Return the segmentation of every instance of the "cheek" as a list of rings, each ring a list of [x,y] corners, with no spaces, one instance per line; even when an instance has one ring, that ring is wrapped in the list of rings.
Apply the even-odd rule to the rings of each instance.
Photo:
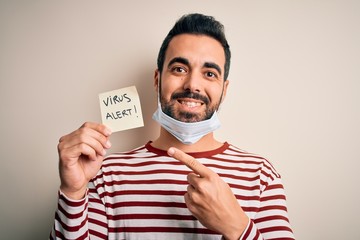
[[[182,90],[181,80],[180,82],[179,79],[167,79],[167,81],[165,82],[163,81],[161,85],[161,91],[162,97],[164,97],[169,100],[171,96],[174,92],[178,92]]]
[[[211,104],[219,104],[221,100],[222,94],[222,85],[221,87],[217,86],[216,88],[211,88],[206,91],[208,92],[206,92],[211,102]]]
[[[169,101],[171,98],[171,96],[174,91],[174,89],[170,86],[172,85],[165,84],[163,86],[162,84],[161,91],[161,96],[164,100]]]

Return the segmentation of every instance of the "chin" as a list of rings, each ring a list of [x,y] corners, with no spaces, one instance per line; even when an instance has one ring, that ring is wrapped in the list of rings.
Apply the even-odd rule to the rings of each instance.
[[[208,119],[205,115],[201,116],[200,114],[196,114],[188,112],[181,112],[177,118],[176,119],[180,121],[185,122],[191,123],[194,122],[199,122]]]

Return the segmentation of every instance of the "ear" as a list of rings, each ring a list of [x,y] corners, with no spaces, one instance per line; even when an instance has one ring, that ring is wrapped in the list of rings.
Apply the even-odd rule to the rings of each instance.
[[[225,80],[224,82],[223,93],[222,97],[221,102],[223,102],[226,96],[227,90],[229,84],[229,80]]]
[[[154,86],[157,94],[159,91],[158,92],[159,85],[160,73],[158,69],[156,69],[154,73]]]

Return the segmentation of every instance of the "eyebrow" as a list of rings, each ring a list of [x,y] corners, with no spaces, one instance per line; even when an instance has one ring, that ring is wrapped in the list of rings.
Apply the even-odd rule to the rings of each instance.
[[[190,64],[189,60],[183,57],[176,57],[172,59],[171,59],[168,64],[168,69],[172,64],[176,63],[180,63],[185,65],[190,66]],[[218,64],[211,62],[205,62],[203,66],[203,67],[207,68],[211,68],[217,70],[221,76],[222,72],[220,66]]]
[[[171,60],[170,61],[168,64],[168,68],[169,67],[173,64],[175,63],[179,63],[189,66],[190,64],[188,59],[181,57],[176,57]]]
[[[221,74],[222,72],[220,66],[218,64],[211,62],[205,62],[204,65],[204,67],[208,68],[212,68],[218,71],[221,76]]]

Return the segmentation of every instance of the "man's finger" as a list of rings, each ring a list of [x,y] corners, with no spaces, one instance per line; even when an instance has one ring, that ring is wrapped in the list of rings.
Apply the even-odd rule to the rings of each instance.
[[[211,170],[196,160],[196,159],[180,150],[176,148],[172,147],[168,149],[168,155],[172,157],[183,163],[197,174],[203,177],[207,176]]]
[[[98,132],[103,134],[104,136],[109,137],[112,133],[111,129],[109,129],[109,128],[102,124],[91,122],[86,122],[79,128],[89,128],[94,130]]]

